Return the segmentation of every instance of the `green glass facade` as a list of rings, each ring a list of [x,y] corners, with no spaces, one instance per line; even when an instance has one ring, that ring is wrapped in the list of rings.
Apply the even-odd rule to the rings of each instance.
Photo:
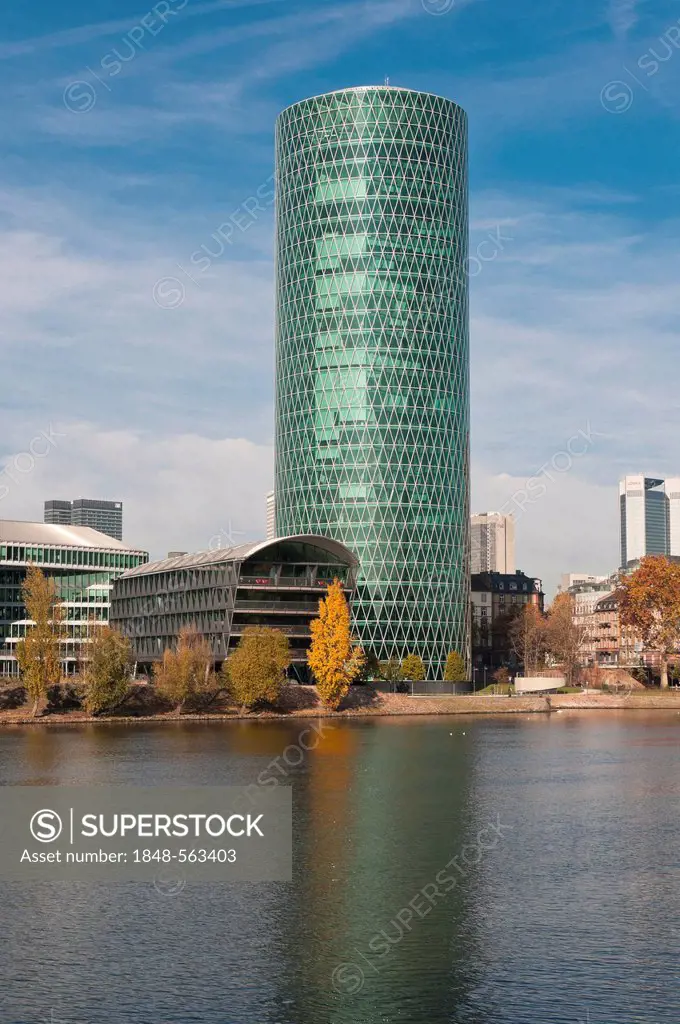
[[[62,650],[62,666],[66,674],[72,673],[82,659],[82,651],[91,636],[93,623],[108,621],[110,598],[113,581],[125,571],[148,561],[148,553],[136,549],[87,547],[43,541],[37,537],[33,543],[6,541],[0,542],[0,678],[19,674],[15,654],[17,642],[25,636],[27,622],[22,590],[29,564],[35,564],[54,582],[57,596],[63,605]],[[36,536],[46,529],[52,531],[53,525],[21,523],[22,528],[36,526]],[[13,523],[5,521],[5,533],[11,533]]]
[[[451,649],[469,658],[469,405],[467,117],[451,100],[390,86],[349,89],[305,100],[283,111],[277,122],[276,518],[277,534],[317,533],[338,539],[357,555],[361,564],[354,610],[355,628],[363,644],[382,658],[419,653],[436,676]]]

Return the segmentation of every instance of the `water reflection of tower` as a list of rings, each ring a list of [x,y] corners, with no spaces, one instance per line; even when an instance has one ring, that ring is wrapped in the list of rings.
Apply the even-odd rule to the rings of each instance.
[[[443,894],[422,918],[415,913],[407,928],[397,915],[471,839],[473,823],[467,745],[459,727],[452,738],[448,725],[386,721],[345,723],[335,728],[333,757],[314,752],[306,782],[304,821],[298,818],[299,844],[296,853],[296,884],[288,927],[288,946],[294,957],[285,1001],[295,1007],[294,1020],[329,1020],[339,1023],[376,1019],[425,1021],[446,1020],[473,984],[476,941],[467,924],[467,882],[464,878],[447,894]],[[351,969],[343,975],[336,972],[343,964]]]

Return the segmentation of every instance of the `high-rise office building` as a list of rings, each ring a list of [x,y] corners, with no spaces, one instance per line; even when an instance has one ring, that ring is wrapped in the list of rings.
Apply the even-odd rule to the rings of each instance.
[[[619,489],[620,501],[620,555],[622,568],[648,555],[680,556],[680,478],[661,479],[645,477],[641,475],[629,475],[620,481]]]
[[[504,574],[511,574],[515,572],[515,524],[512,516],[494,512],[472,514],[471,520],[471,574],[486,572],[496,572]]]
[[[49,500],[44,503],[44,523],[48,524],[63,525],[72,525],[72,504],[70,501],[56,500]]]
[[[668,554],[671,556],[680,556],[680,477],[666,479],[664,483],[664,488],[667,500],[668,530]]]
[[[362,644],[381,658],[419,653],[435,675],[453,648],[469,659],[469,398],[467,117],[451,100],[396,87],[371,86],[343,90],[301,101],[279,115],[277,130],[276,524],[278,534],[321,534],[336,538],[356,554],[361,562],[353,622]]]
[[[275,494],[273,490],[266,495],[266,540],[274,540],[276,536],[276,517]]]
[[[123,511],[122,502],[79,498],[72,501],[51,500],[44,503],[44,522],[50,524],[81,526],[88,527],[122,541]]]

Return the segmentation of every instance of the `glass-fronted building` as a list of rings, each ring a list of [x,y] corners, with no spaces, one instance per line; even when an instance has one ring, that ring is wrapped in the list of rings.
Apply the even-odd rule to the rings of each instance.
[[[22,599],[22,587],[29,564],[33,563],[55,582],[57,595],[63,607],[62,644],[62,663],[65,674],[73,673],[83,659],[93,624],[108,621],[113,580],[127,570],[149,560],[147,552],[130,548],[106,535],[86,527],[4,520],[0,520],[0,676],[13,676],[19,673],[14,651],[17,642],[24,636],[29,625]]]
[[[680,556],[680,481],[677,477],[666,480],[638,475],[628,475],[621,480],[619,486],[620,516],[620,566],[624,568],[648,555]]]
[[[358,555],[360,566],[354,623],[363,645],[381,658],[419,653],[435,676],[453,648],[469,660],[469,393],[467,120],[465,112],[447,98],[381,85],[343,90],[303,101],[285,110],[277,121],[276,533],[317,533],[337,538]]]
[[[143,565],[124,573],[113,586],[110,623],[130,638],[138,670],[149,672],[166,650],[175,646],[180,628],[194,626],[209,643],[218,667],[238,643],[247,626],[267,626],[281,630],[289,639],[293,675],[301,681],[308,681],[307,662],[311,620],[318,615],[319,601],[335,578],[341,582],[350,606],[356,582],[357,558],[341,544],[327,537],[297,536],[178,556]]]

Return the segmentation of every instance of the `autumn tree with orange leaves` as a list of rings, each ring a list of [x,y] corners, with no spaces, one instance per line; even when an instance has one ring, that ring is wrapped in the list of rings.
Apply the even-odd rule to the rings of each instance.
[[[47,694],[48,688],[59,683],[61,676],[61,645],[64,610],[59,600],[54,579],[46,577],[40,568],[30,563],[22,587],[22,596],[26,611],[26,617],[29,621],[25,635],[16,645],[16,655],[20,670],[22,682],[29,698],[33,701],[33,717],[37,715],[40,702]]]
[[[316,680],[319,696],[328,707],[336,710],[348,692],[351,684],[360,674],[365,662],[364,650],[353,642],[350,629],[350,612],[340,581],[336,579],[328,588],[326,598],[319,602],[319,616],[311,622],[310,627],[312,639],[308,654],[308,663]]]
[[[178,714],[182,713],[186,704],[200,702],[201,698],[215,693],[219,688],[215,680],[213,669],[214,657],[209,643],[193,624],[180,629],[175,648],[165,650],[162,661],[154,665],[154,683],[159,693],[175,706]]]
[[[621,576],[615,594],[622,626],[627,626],[642,643],[646,650],[658,652],[661,660],[661,688],[668,688],[668,658],[677,650],[680,639],[680,564],[671,562],[663,556],[648,556],[643,558],[638,570]]]
[[[523,667],[526,676],[530,676],[539,671],[545,663],[546,645],[546,623],[545,618],[537,606],[533,603],[524,604],[511,622],[508,632],[511,645],[516,656]]]
[[[568,593],[558,593],[549,609],[545,629],[545,635],[547,650],[563,668],[567,685],[573,685],[576,675],[582,650],[588,635],[588,627],[575,621],[573,596]]]

